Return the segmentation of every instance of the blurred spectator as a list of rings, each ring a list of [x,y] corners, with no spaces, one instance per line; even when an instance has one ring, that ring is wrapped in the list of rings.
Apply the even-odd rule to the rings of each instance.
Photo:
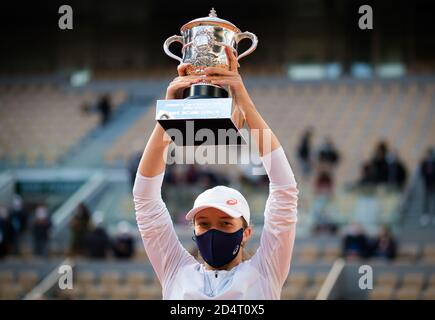
[[[39,205],[35,211],[35,216],[32,229],[33,233],[34,255],[46,257],[48,256],[49,234],[51,227],[51,221],[49,216],[47,207],[44,205]]]
[[[86,241],[87,255],[92,258],[101,259],[106,258],[111,246],[110,239],[105,229],[101,224],[102,223],[97,223],[94,229],[88,233],[86,237]]]
[[[314,199],[313,208],[314,228],[314,232],[317,233],[324,231],[335,233],[337,228],[329,216],[328,218],[327,209],[333,197],[334,189],[334,167],[338,164],[340,156],[330,137],[326,137],[317,152],[316,161],[316,174],[314,180]]]
[[[203,189],[208,189],[214,187],[215,185],[212,180],[212,176],[210,175],[200,175],[198,181],[198,186]]]
[[[71,241],[70,248],[71,254],[76,255],[81,255],[85,253],[86,244],[85,242],[86,236],[90,229],[90,224],[91,214],[89,210],[85,204],[81,203],[77,208],[75,213],[70,223],[71,235]]]
[[[198,183],[200,187],[205,189],[214,187],[218,185],[227,185],[229,182],[227,178],[223,175],[216,173],[206,169],[205,169],[199,173],[198,178]]]
[[[382,141],[375,148],[374,156],[368,161],[361,166],[361,170],[360,177],[357,183],[358,186],[377,186],[383,184],[387,184],[397,189],[402,190],[406,184],[408,173],[404,163],[400,157],[397,151],[389,151],[386,142]]]
[[[115,257],[122,259],[126,259],[131,258],[134,254],[134,238],[131,232],[130,226],[127,222],[123,221],[118,224],[118,229],[113,242],[113,252]]]
[[[313,132],[312,128],[308,128],[303,134],[300,142],[298,146],[297,152],[300,165],[302,169],[302,171],[304,178],[307,178],[311,173],[311,140]]]
[[[320,168],[318,173],[314,182],[314,188],[315,194],[322,195],[326,195],[330,196],[333,193],[334,189],[334,182],[333,177],[331,171],[326,167],[322,167],[324,168]]]
[[[400,158],[397,151],[395,151],[388,154],[387,156],[388,170],[389,170],[388,175],[389,184],[397,189],[402,190],[406,183],[407,177],[407,171],[405,166],[403,162]]]
[[[189,184],[196,184],[199,178],[199,172],[197,166],[194,164],[190,165],[189,165],[186,172],[186,182]]]
[[[313,215],[315,226],[315,232],[317,233],[321,231],[335,232],[336,228],[334,224],[328,216],[326,211],[328,205],[332,199],[334,190],[334,180],[331,171],[328,166],[321,166],[316,177],[314,181],[314,192],[315,196],[313,206]]]
[[[384,258],[390,260],[395,259],[397,251],[397,246],[396,241],[387,226],[382,226],[380,230],[379,235],[374,239],[371,252],[371,256]]]
[[[12,204],[10,210],[10,220],[12,228],[12,253],[16,255],[20,254],[20,244],[21,236],[24,231],[26,227],[27,221],[27,214],[24,209],[23,202],[22,198],[18,195],[14,195],[12,200]]]
[[[0,258],[2,258],[9,254],[11,249],[13,229],[12,225],[9,218],[9,213],[6,207],[0,205]]]
[[[342,254],[344,257],[353,259],[356,258],[365,258],[369,256],[370,251],[368,238],[365,233],[361,225],[357,223],[351,223],[347,228],[342,243]]]
[[[100,114],[100,126],[104,126],[110,121],[112,113],[112,107],[109,94],[106,94],[101,96],[95,104],[91,104],[86,102],[81,105],[80,108],[82,112],[87,114],[90,113],[94,113],[96,112]]]
[[[375,179],[373,169],[373,167],[370,162],[367,162],[363,164],[362,163],[360,177],[357,183],[360,186],[370,186],[375,184]]]
[[[101,118],[101,125],[104,126],[110,121],[111,116],[112,108],[109,95],[107,94],[102,96],[101,96],[99,102],[98,100],[97,109],[99,111]]]
[[[339,153],[330,137],[327,137],[319,148],[318,153],[318,162],[321,163],[328,164],[332,167],[336,167],[340,160],[340,156]]]
[[[421,222],[424,226],[429,223],[432,215],[432,222],[435,223],[435,149],[431,148],[427,150],[425,157],[422,160],[419,167],[420,174],[423,181],[424,189],[424,193],[423,214],[421,218]]]
[[[179,180],[180,180],[179,175],[176,168],[178,167],[174,164],[172,165],[167,165],[166,168],[165,172],[164,181],[165,184],[174,185],[178,184]]]
[[[17,194],[16,193],[13,197],[12,201],[11,210],[11,215],[13,215],[17,220],[16,219],[17,227],[16,225],[17,229],[21,233],[25,231],[27,227],[28,214],[24,207],[24,205],[23,200],[21,196]]]
[[[371,162],[372,169],[374,174],[374,179],[376,184],[387,183],[388,181],[389,168],[387,160],[388,147],[386,142],[382,141],[376,147],[374,156]]]

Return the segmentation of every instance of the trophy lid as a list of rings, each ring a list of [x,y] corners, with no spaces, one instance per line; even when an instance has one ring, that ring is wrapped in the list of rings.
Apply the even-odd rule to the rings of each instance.
[[[203,25],[215,25],[232,30],[233,31],[239,33],[241,32],[235,25],[226,20],[218,18],[215,10],[212,8],[210,12],[208,17],[204,17],[195,19],[187,23],[181,27],[181,32],[182,32],[193,27]]]

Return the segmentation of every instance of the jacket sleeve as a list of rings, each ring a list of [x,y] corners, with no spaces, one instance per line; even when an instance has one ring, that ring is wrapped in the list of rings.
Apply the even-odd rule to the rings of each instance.
[[[137,171],[135,182],[133,189],[133,195],[136,214],[136,220],[146,252],[151,263],[163,288],[166,288],[167,284],[172,281],[178,270],[182,266],[196,262],[193,256],[189,254],[180,242],[177,236],[169,213],[161,196],[161,188],[164,176],[164,172],[154,177],[144,177]]]
[[[260,241],[260,245],[252,260],[253,265],[258,269],[261,275],[269,280],[272,286],[280,291],[288,275],[294,245],[297,219],[297,209],[298,193],[297,184],[292,170],[282,147],[280,147],[262,157],[262,161],[269,178],[269,196],[266,203],[264,218],[264,225]]]

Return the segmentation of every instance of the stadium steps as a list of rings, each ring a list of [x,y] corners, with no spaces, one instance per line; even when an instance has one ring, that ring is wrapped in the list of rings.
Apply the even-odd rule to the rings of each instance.
[[[133,104],[127,103],[120,107],[117,111],[112,114],[112,120],[104,127],[100,127],[94,130],[70,150],[63,159],[62,164],[65,167],[79,167],[96,168],[101,167],[104,163],[104,154],[106,149],[110,147],[115,139],[122,134],[139,118],[140,118],[147,109],[141,104]]]
[[[109,230],[115,227],[119,221],[128,221],[133,227],[136,224],[132,196],[132,191],[130,187],[130,183],[127,181],[123,181],[111,182],[107,189],[95,205],[94,213],[101,213],[105,226],[109,226]]]

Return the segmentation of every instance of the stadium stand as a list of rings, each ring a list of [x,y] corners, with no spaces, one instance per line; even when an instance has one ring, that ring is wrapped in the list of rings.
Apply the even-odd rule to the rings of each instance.
[[[398,209],[403,193],[383,187],[375,188],[370,193],[349,187],[358,177],[360,164],[371,155],[374,146],[381,138],[394,143],[393,148],[398,150],[411,172],[415,172],[420,156],[431,143],[435,118],[433,106],[435,87],[433,79],[414,80],[410,78],[405,80],[367,83],[363,81],[351,82],[290,83],[283,81],[272,87],[251,84],[253,98],[284,143],[297,176],[302,175],[294,152],[302,131],[309,125],[315,127],[315,137],[331,136],[344,157],[335,174],[337,181],[333,201],[327,206],[331,216],[340,228],[363,215],[375,228],[384,223],[400,230],[400,213]],[[121,262],[110,255],[102,262],[80,258],[76,260],[74,290],[60,290],[54,287],[42,297],[50,299],[161,299],[161,289],[136,233],[136,255],[127,262]],[[341,255],[341,233],[332,234],[328,240],[316,237],[309,241],[310,225],[315,222],[310,211],[316,198],[311,181],[300,180],[300,212],[299,229],[291,271],[282,292],[282,299],[316,299],[333,264]],[[374,259],[363,261],[383,270],[376,276],[374,289],[367,294],[367,299],[433,299],[435,292],[435,277],[426,269],[434,266],[435,248],[433,242],[403,241],[399,239],[399,250],[391,268],[385,268],[385,262]],[[57,149],[55,160],[97,126],[98,121],[94,115],[84,119],[78,105],[96,98],[94,91],[67,92],[51,87],[43,89],[26,88],[22,105],[31,108],[32,100],[45,99],[38,96],[45,92],[53,103],[51,109],[41,104],[36,104],[41,112],[53,111],[61,118],[68,116],[76,123],[82,121],[89,123],[74,128],[82,134],[71,139],[68,146],[62,149],[54,139],[49,148]],[[143,148],[154,124],[154,107],[148,103],[148,110],[111,143],[105,154],[106,165],[110,168],[123,168],[133,153]],[[105,226],[110,230],[122,219],[134,224],[134,209],[127,179],[112,178],[102,190],[102,199],[92,201],[91,210],[104,211]],[[239,180],[243,172],[238,166],[225,166],[221,168],[207,165],[208,169],[237,185],[250,201],[256,235],[248,246],[251,253],[258,247],[267,184],[253,185]],[[25,297],[50,271],[36,272],[33,267],[20,272],[13,271],[0,264],[1,299],[17,299]],[[204,186],[190,185],[182,180],[176,184],[165,187],[164,196],[175,222],[183,222],[183,214]],[[31,246],[23,245],[20,256],[9,256],[4,260],[10,264],[36,261]],[[182,223],[176,228],[182,242],[192,252],[191,229]],[[67,247],[52,246],[48,261],[52,264],[67,253]],[[12,102],[11,94],[17,89],[13,86],[5,90],[7,106]],[[175,173],[183,177],[187,168],[182,166],[174,166]],[[69,111],[53,107],[65,99]],[[284,123],[279,115],[289,110],[291,116]],[[4,157],[11,159],[16,153],[6,150]],[[11,111],[19,119],[25,112]],[[30,122],[29,118],[17,121],[17,125]],[[372,208],[374,221],[370,218],[367,208]],[[45,124],[40,116],[38,129]],[[345,299],[353,296],[344,294],[340,298]],[[21,151],[28,150],[23,144]],[[26,160],[28,166],[33,163]]]
[[[435,162],[435,34],[433,19],[435,1],[369,1],[375,13],[374,31],[362,30],[359,18],[361,1],[313,1],[289,0],[264,3],[252,1],[241,10],[231,1],[220,1],[216,8],[218,16],[256,34],[259,41],[256,50],[240,61],[240,73],[253,102],[278,137],[292,166],[298,186],[298,224],[291,266],[281,294],[282,300],[345,299],[379,300],[424,299],[435,300],[435,201],[431,212],[428,199],[435,200],[432,175]],[[183,22],[208,14],[210,8],[202,1],[167,6],[146,0],[125,2],[109,0],[69,3],[74,10],[74,29],[61,31],[53,20],[53,13],[62,12],[50,1],[39,1],[24,10],[21,1],[4,1],[8,10],[1,10],[3,57],[0,61],[0,299],[162,299],[162,289],[145,251],[137,226],[132,191],[138,161],[155,123],[155,100],[163,99],[167,86],[177,75],[177,63],[162,51],[163,37],[177,33]],[[192,238],[192,227],[184,218],[197,195],[206,188],[221,184],[239,189],[248,200],[254,232],[243,253],[248,257],[255,253],[260,243],[269,185],[265,176],[253,175],[254,164],[192,165],[183,164],[167,165],[162,194],[181,244],[198,259],[198,249]],[[73,269],[73,289],[61,289],[59,268],[66,265]],[[329,139],[338,153],[339,162],[320,160],[321,150]],[[372,270],[373,289],[360,287],[361,265]],[[108,122],[97,102],[109,95],[113,111]],[[311,129],[312,133],[310,144],[311,158],[301,156],[304,134]],[[192,158],[192,149],[174,148],[178,157]],[[236,46],[239,54],[249,48],[249,40],[243,40]],[[179,56],[183,51],[182,46],[175,44],[170,50]],[[408,176],[399,183],[400,163]],[[426,176],[421,175],[422,158],[426,156]]]
[[[276,87],[252,85],[251,95],[258,109],[265,115],[265,119],[272,124],[274,129],[283,142],[284,147],[292,158],[300,136],[305,127],[314,126],[316,131],[313,144],[318,144],[323,137],[330,136],[343,154],[343,163],[339,166],[336,176],[338,186],[358,178],[360,164],[371,155],[372,148],[378,140],[383,139],[394,143],[393,148],[401,151],[407,167],[412,168],[416,166],[420,156],[431,142],[431,138],[435,135],[435,120],[432,106],[435,93],[435,84],[433,80],[416,81],[411,78],[404,81],[372,82],[309,82],[305,84],[294,83],[288,84],[278,82]],[[144,144],[143,137],[150,133],[154,124],[155,109],[151,109],[126,133],[118,139],[106,155],[106,159],[109,164],[116,160],[127,161],[128,157]],[[300,170],[295,166],[296,175]],[[290,115],[284,119],[282,114]],[[405,152],[401,150],[411,150],[414,152]]]
[[[83,106],[95,104],[100,93],[89,91],[85,92],[66,90],[59,86],[47,84],[36,84],[20,85],[0,85],[0,160],[7,164],[19,166],[52,165],[75,144],[98,125],[99,119],[98,112],[87,113],[83,110]],[[115,109],[125,98],[125,93],[120,91],[113,94],[112,98]]]

